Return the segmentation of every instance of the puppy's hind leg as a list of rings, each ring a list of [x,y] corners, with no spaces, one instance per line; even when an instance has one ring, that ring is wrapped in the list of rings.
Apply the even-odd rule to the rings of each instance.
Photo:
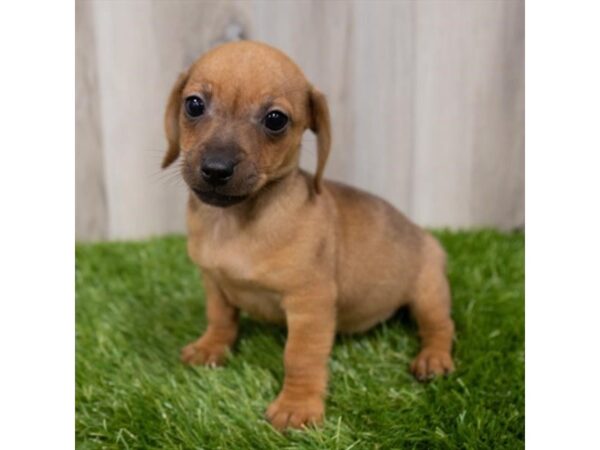
[[[451,354],[454,325],[450,315],[451,300],[450,289],[445,273],[445,255],[441,247],[434,238],[428,235],[425,241],[424,262],[416,282],[414,298],[409,307],[417,322],[422,344],[421,351],[411,364],[411,372],[420,380],[431,378],[435,376],[452,372],[454,368]]]

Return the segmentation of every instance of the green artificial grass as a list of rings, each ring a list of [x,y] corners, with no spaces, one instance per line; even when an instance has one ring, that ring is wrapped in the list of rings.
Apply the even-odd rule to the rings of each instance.
[[[205,326],[204,295],[196,269],[188,259],[183,237],[170,237],[135,243],[77,244],[76,251],[76,436],[77,448],[202,449],[363,449],[434,448],[511,449],[524,447],[524,233],[505,234],[493,231],[436,232],[447,251],[457,333],[454,354],[457,370],[452,376],[425,384],[415,381],[407,369],[418,348],[417,329],[405,312],[364,335],[337,338],[330,362],[330,380],[325,426],[321,429],[279,434],[262,418],[267,405],[276,397],[283,378],[282,354],[286,330],[242,318],[240,338],[227,367],[216,369],[184,367],[179,361],[180,348],[200,334]]]

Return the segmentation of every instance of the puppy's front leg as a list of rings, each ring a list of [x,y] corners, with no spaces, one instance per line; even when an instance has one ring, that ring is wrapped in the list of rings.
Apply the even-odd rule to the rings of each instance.
[[[283,304],[285,309],[288,333],[284,356],[285,377],[282,390],[277,398],[268,408],[266,416],[275,428],[282,430],[288,427],[299,428],[309,424],[321,424],[324,412],[324,399],[327,382],[327,364],[334,338],[336,321],[335,312],[335,287],[325,285],[305,292],[286,297]]]
[[[203,277],[206,294],[206,310],[208,325],[207,329],[200,338],[184,347],[181,354],[182,362],[193,365],[207,365],[214,366],[223,364],[228,350],[233,344],[237,336],[239,314],[237,309],[231,306],[215,282],[206,273]]]

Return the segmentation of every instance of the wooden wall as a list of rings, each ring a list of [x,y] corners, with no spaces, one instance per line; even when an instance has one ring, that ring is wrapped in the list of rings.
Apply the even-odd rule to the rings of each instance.
[[[79,240],[139,238],[184,230],[185,187],[172,170],[161,174],[159,164],[165,145],[162,124],[163,110],[171,83],[197,56],[218,43],[238,38],[262,40],[282,49],[297,61],[310,80],[328,96],[333,119],[334,145],[326,176],[356,185],[385,197],[419,223],[428,226],[468,227],[491,226],[507,229],[524,224],[524,9],[523,0],[323,1],[95,1],[76,1],[76,233]],[[302,165],[312,170],[316,162],[313,135],[306,133]]]

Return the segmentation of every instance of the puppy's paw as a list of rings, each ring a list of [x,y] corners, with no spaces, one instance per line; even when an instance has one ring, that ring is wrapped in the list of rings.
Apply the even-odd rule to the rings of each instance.
[[[204,365],[212,367],[220,366],[224,365],[228,351],[228,347],[226,345],[215,343],[201,338],[184,347],[181,352],[181,361],[190,365]]]
[[[424,348],[414,360],[411,365],[411,371],[416,378],[421,381],[433,378],[442,374],[446,375],[454,371],[454,365],[451,356],[448,352],[441,350],[429,348]]]
[[[320,396],[312,395],[308,395],[303,397],[297,396],[292,396],[282,392],[272,404],[268,408],[266,412],[266,417],[277,430],[282,431],[288,428],[301,429],[310,425],[318,425],[322,424],[324,413],[324,402]]]

